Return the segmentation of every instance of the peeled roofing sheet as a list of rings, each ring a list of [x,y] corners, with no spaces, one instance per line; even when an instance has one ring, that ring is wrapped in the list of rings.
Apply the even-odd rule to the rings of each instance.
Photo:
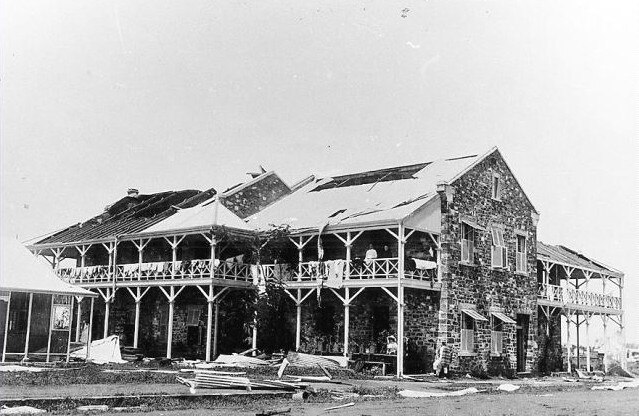
[[[209,226],[216,224],[238,229],[250,229],[244,221],[234,214],[222,204],[215,203],[215,197],[200,204],[190,208],[181,209],[170,217],[143,231],[146,232],[155,232]],[[216,206],[217,205],[217,218],[215,221],[216,213],[215,214]]]
[[[400,221],[436,195],[436,184],[441,181],[449,181],[476,161],[477,157],[463,159],[435,161],[415,174],[415,178],[360,185],[333,188],[312,192],[318,183],[312,183],[250,218],[249,225],[258,228],[264,228],[272,224],[286,224],[295,229],[318,228],[325,225],[352,224],[380,221]]]
[[[89,291],[65,282],[58,278],[50,266],[44,263],[33,255],[17,241],[9,239],[3,239],[1,245],[2,255],[0,259],[1,272],[0,275],[0,290],[5,291],[15,291],[33,293],[40,293],[74,295],[81,296],[97,296]]]
[[[537,245],[537,257],[541,260],[546,260],[559,262],[568,264],[578,268],[586,268],[596,270],[608,274],[613,274],[617,275],[621,274],[619,271],[605,267],[600,263],[583,255],[579,255],[563,247],[546,244],[538,240]]]

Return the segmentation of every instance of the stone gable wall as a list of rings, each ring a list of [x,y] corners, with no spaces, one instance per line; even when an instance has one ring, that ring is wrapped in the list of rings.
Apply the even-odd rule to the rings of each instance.
[[[445,340],[453,349],[453,368],[463,372],[507,372],[516,368],[516,329],[514,324],[504,324],[504,353],[499,357],[490,357],[491,332],[490,307],[502,308],[507,315],[515,320],[517,314],[530,314],[527,341],[526,370],[531,372],[535,368],[537,332],[536,279],[536,225],[533,220],[533,208],[499,154],[495,152],[454,182],[452,199],[440,191],[442,206],[442,279],[444,286],[440,311],[440,343]],[[475,355],[460,357],[461,331],[461,315],[460,304],[472,304],[489,322],[476,321],[475,336]],[[474,265],[464,265],[461,261],[461,218],[469,218],[486,229],[476,231]],[[508,248],[508,269],[491,269],[491,240],[490,227],[493,223],[503,226],[505,242]],[[527,274],[515,273],[516,230],[527,232]],[[501,201],[491,199],[493,172],[499,174],[503,184]]]

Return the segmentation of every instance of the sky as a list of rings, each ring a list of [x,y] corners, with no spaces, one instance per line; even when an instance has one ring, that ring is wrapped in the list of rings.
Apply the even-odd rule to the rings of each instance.
[[[98,213],[133,186],[143,193],[180,189],[224,188],[242,181],[260,165],[277,172],[290,184],[310,174],[323,176],[479,153],[497,145],[540,214],[539,240],[578,249],[626,273],[627,340],[639,343],[639,310],[632,305],[639,295],[639,30],[639,6],[636,2],[518,1],[209,1],[42,1],[24,0],[0,2],[0,49],[1,237],[25,240],[83,220]]]

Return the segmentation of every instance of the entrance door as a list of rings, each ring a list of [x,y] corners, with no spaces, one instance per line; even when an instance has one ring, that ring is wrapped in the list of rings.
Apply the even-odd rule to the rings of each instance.
[[[517,323],[516,327],[517,331],[516,335],[517,355],[517,372],[522,372],[526,371],[526,354],[528,338],[529,326],[529,315],[525,314],[517,314]]]

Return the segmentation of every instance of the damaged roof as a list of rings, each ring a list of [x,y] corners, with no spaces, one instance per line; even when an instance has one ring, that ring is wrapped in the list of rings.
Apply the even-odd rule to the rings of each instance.
[[[537,256],[538,260],[563,264],[577,268],[585,269],[589,269],[605,275],[623,276],[623,273],[587,256],[582,253],[562,245],[552,245],[546,244],[537,240]]]
[[[206,191],[193,190],[171,191],[142,195],[124,197],[106,208],[104,212],[84,222],[76,224],[54,233],[34,243],[35,245],[60,244],[91,240],[95,240],[111,238],[125,234],[135,233],[144,230],[176,213],[179,209],[195,206],[203,200],[210,199],[215,193],[214,188]]]
[[[447,159],[418,164],[319,179],[313,181],[277,203],[248,218],[248,224],[257,229],[267,228],[272,224],[287,225],[296,230],[315,229],[330,226],[349,225],[371,223],[397,223],[437,195],[437,183],[450,181],[460,172],[473,165],[484,156],[473,155],[460,158]]]
[[[144,233],[171,231],[182,229],[189,229],[201,227],[209,227],[213,225],[221,225],[237,229],[250,230],[246,223],[222,204],[217,202],[217,195],[195,206],[178,210],[175,214],[156,224],[144,230]]]

